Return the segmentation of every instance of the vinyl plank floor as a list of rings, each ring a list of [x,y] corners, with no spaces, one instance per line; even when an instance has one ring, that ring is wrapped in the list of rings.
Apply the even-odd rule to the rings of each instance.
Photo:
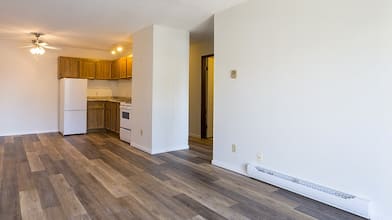
[[[64,137],[56,133],[46,134],[0,137],[0,220],[53,219],[59,220],[78,219],[102,219],[106,220],[117,219],[175,219],[206,220],[212,219],[305,220],[317,219],[340,220],[358,220],[362,218],[275,187],[225,170],[211,165],[213,139],[206,140],[193,138],[189,140],[190,149],[153,156],[132,147],[110,134],[102,133]]]

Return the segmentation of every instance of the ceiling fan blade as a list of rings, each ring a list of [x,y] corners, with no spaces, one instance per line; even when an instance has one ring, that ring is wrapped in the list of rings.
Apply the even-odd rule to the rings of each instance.
[[[36,47],[34,45],[30,45],[28,46],[22,46],[18,48],[29,48]]]
[[[60,50],[60,48],[50,46],[44,45],[40,45],[44,48],[49,49]]]
[[[37,43],[41,46],[47,46],[49,44],[45,42],[39,42],[41,43]]]

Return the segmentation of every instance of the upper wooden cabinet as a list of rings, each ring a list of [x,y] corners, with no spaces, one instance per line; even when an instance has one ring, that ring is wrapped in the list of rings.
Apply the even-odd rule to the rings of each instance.
[[[127,78],[131,78],[132,76],[132,66],[133,62],[132,57],[128,57],[130,56],[126,57],[126,63],[127,61],[126,68],[126,76]]]
[[[112,71],[111,75],[112,79],[119,79],[120,77],[120,59],[116,59],[118,60],[114,60],[112,63]]]
[[[80,70],[80,60],[79,58],[65,57],[59,57],[58,60],[58,77],[61,78],[79,78],[80,76],[79,72]]]
[[[112,61],[108,61],[102,60],[96,62],[96,72],[95,79],[101,79],[103,80],[112,79],[112,73],[111,75],[112,69]]]
[[[80,78],[93,79],[95,79],[96,71],[96,63],[94,60],[88,59],[80,59]]]
[[[127,78],[127,58],[125,57],[123,57],[118,59],[114,61],[113,60],[112,67],[112,79],[123,79]]]
[[[102,80],[121,79],[132,78],[132,57],[123,57],[118,59],[114,61],[106,60],[96,60],[83,58],[63,57],[58,57],[58,78],[76,78],[93,79]]]
[[[123,79],[127,78],[127,57],[123,57],[119,59],[120,61],[119,60],[120,64],[120,78]]]

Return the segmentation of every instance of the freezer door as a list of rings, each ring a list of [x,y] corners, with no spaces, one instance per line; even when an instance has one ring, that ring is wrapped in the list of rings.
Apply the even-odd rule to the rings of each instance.
[[[62,90],[60,94],[63,95],[63,105],[64,111],[82,110],[86,110],[87,108],[87,79],[62,79],[63,81],[62,80],[63,85],[61,87]]]
[[[63,135],[83,134],[87,134],[87,113],[86,109],[81,111],[64,111],[63,131]]]

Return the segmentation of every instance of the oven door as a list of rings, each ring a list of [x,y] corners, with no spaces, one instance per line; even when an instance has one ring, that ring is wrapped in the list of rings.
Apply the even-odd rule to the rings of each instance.
[[[127,129],[131,129],[131,121],[130,123],[131,118],[131,114],[130,112],[132,111],[128,108],[120,108],[120,127],[123,128]]]

